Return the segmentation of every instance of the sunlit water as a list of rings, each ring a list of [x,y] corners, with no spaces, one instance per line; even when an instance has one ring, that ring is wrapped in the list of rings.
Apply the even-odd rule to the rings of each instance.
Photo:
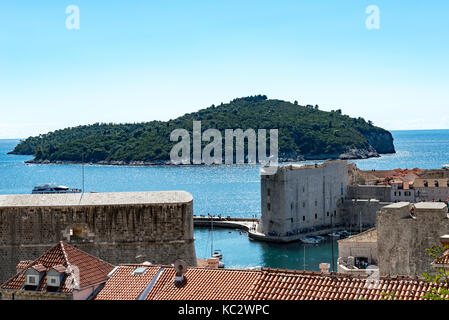
[[[175,190],[186,190],[194,196],[194,211],[196,215],[219,214],[223,216],[244,217],[260,216],[260,181],[258,165],[189,166],[179,167],[163,166],[141,167],[85,165],[85,190],[101,192]],[[260,266],[280,268],[318,270],[318,264],[322,262],[331,262],[331,241],[324,242],[318,246],[308,245],[304,248],[302,243],[282,244],[274,244],[249,241],[245,233],[234,230],[216,229],[213,234],[213,247],[222,251],[227,268],[243,268]],[[433,130],[429,131],[393,131],[397,153],[376,158],[355,161],[360,169],[371,169],[414,168],[439,168],[445,164],[449,164],[449,130]],[[0,194],[11,194],[30,193],[34,186],[51,182],[78,188],[82,188],[82,169],[80,165],[41,165],[27,164],[23,162],[33,157],[25,156],[6,155],[18,142],[18,140],[0,140]],[[212,235],[208,229],[195,229],[197,257],[202,258],[210,256]],[[337,248],[335,243],[334,248],[334,257],[338,256]]]

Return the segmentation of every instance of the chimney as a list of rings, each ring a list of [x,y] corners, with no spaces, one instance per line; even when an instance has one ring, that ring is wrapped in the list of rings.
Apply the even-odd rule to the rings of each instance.
[[[330,264],[328,263],[320,263],[319,265],[320,271],[324,273],[328,273],[329,272]]]
[[[206,268],[211,269],[217,269],[219,265],[219,258],[211,258],[207,259],[207,264]]]
[[[175,277],[175,283],[181,283],[185,279],[184,275],[187,270],[187,263],[180,259],[175,261],[174,266],[176,272]]]
[[[449,246],[449,234],[445,234],[447,235],[440,236],[440,242],[442,247]]]

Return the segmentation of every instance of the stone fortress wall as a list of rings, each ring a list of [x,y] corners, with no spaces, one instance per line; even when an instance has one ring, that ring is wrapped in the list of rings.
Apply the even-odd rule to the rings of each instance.
[[[446,204],[437,202],[424,202],[413,204],[406,202],[399,202],[384,207],[377,213],[377,250],[379,269],[380,275],[411,275],[422,276],[422,273],[428,273],[433,271],[431,265],[434,258],[425,250],[435,245],[439,245],[440,236],[448,234],[449,228],[448,208]]]
[[[171,264],[177,259],[183,259],[190,265],[196,266],[193,230],[193,198],[189,193],[182,191],[169,191],[165,192],[137,192],[33,195],[0,195],[0,284],[15,274],[17,264],[22,260],[33,260],[60,241],[64,241],[86,252],[115,265],[122,263],[134,263],[146,261],[156,264]]]
[[[273,234],[282,236],[289,232],[306,228],[311,228],[317,226],[328,226],[332,223],[337,224],[343,221],[341,216],[337,214],[338,205],[344,201],[348,184],[348,173],[347,162],[342,160],[324,162],[322,165],[302,166],[290,165],[277,168],[277,172],[273,174],[261,175],[261,221],[258,232],[269,235]]]

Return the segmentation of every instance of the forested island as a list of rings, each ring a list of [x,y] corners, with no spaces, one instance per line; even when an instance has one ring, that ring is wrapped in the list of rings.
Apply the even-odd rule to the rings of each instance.
[[[367,158],[395,152],[391,133],[362,118],[352,118],[343,114],[340,109],[328,112],[319,110],[319,107],[310,105],[304,106],[281,100],[269,99],[264,95],[260,95],[234,99],[228,103],[210,107],[167,121],[155,121],[127,124],[99,123],[63,129],[29,138],[20,142],[10,154],[33,155],[34,159],[29,162],[48,163],[82,162],[102,164],[135,165],[170,164],[170,150],[176,142],[170,141],[170,134],[174,129],[182,128],[192,132],[193,121],[201,121],[203,131],[210,128],[218,129],[224,135],[224,129],[279,129],[279,161],[286,161],[336,159],[354,159]]]

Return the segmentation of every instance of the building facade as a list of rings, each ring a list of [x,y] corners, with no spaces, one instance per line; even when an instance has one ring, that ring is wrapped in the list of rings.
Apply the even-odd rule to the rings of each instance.
[[[431,265],[433,259],[426,249],[431,248],[435,245],[439,245],[440,241],[440,235],[447,234],[449,229],[448,209],[446,204],[437,202],[424,202],[413,204],[406,202],[399,202],[383,207],[377,214],[377,251],[379,271],[381,275],[401,275],[420,276],[424,273],[429,273],[433,271]]]
[[[378,271],[377,260],[378,262],[377,253],[377,230],[374,228],[363,232],[355,236],[340,240],[338,240],[338,249],[339,257],[337,261],[338,271],[339,273],[352,274],[371,274]]]
[[[122,263],[149,261],[153,263],[170,263],[179,258],[184,260],[191,265],[196,265],[193,231],[193,198],[189,193],[182,191],[169,191],[165,192],[138,192],[36,195],[0,195],[0,278],[1,283],[16,273],[16,267],[19,262],[26,259],[35,259],[59,241],[64,241],[86,252],[115,265]]]
[[[320,165],[304,166],[291,165],[279,167],[276,173],[261,175],[261,221],[258,232],[272,236],[285,236],[305,229],[331,225],[331,218],[334,225],[343,221],[337,213],[339,204],[344,201],[348,185],[348,171],[347,162],[342,160],[324,162]]]
[[[414,185],[415,197],[417,202],[428,201],[435,201],[444,202],[448,203],[449,199],[449,179],[446,178],[442,179],[433,179],[421,178],[415,180]]]

